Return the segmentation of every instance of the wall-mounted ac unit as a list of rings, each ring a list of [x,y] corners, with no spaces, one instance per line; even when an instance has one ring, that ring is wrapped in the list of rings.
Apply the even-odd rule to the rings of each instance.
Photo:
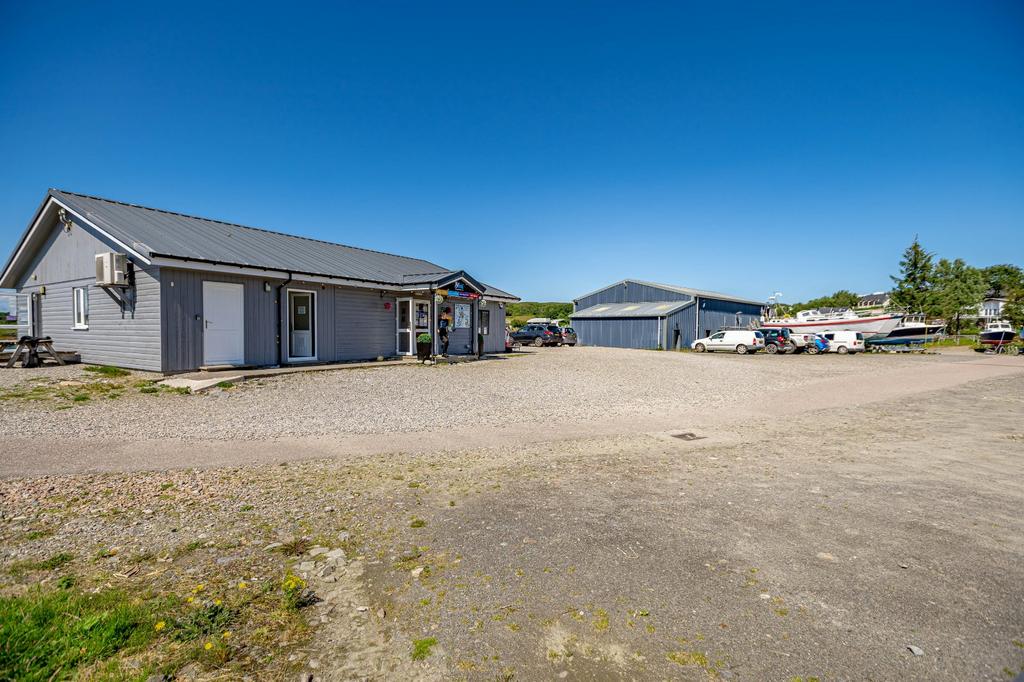
[[[108,252],[95,255],[96,281],[97,286],[127,286],[127,259],[125,254]]]

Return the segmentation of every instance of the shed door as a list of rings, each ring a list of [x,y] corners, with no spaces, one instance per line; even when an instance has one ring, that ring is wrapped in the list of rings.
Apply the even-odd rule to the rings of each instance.
[[[204,365],[244,365],[244,316],[243,309],[244,301],[243,284],[203,281],[204,341]]]

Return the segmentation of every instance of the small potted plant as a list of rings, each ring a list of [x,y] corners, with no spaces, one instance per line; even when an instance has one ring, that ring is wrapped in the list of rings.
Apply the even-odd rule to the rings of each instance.
[[[432,336],[428,333],[424,332],[419,334],[416,338],[417,356],[420,361],[424,361],[429,359],[431,355],[432,343]]]

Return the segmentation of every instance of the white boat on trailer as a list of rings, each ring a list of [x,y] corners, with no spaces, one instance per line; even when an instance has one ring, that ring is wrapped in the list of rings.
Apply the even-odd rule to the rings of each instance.
[[[884,337],[876,337],[871,340],[872,345],[898,346],[903,345],[920,345],[936,339],[944,335],[945,329],[945,324],[928,323],[924,315],[915,314],[905,316],[890,333]]]
[[[761,326],[771,328],[789,328],[793,333],[814,334],[830,331],[848,331],[861,332],[867,341],[885,337],[896,328],[904,316],[900,313],[888,313],[871,316],[861,316],[849,309],[839,309],[807,310],[798,312],[795,317],[766,319]]]

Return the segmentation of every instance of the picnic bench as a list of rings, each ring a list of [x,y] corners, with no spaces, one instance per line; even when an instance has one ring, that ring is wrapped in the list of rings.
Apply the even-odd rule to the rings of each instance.
[[[9,353],[0,353],[0,362],[5,361],[4,368],[13,368],[20,356],[22,368],[32,368],[41,366],[43,362],[41,355],[50,357],[59,365],[64,365],[68,362],[79,362],[80,358],[77,352],[58,352],[53,347],[53,341],[51,337],[42,337],[22,336],[17,342],[14,350]]]

